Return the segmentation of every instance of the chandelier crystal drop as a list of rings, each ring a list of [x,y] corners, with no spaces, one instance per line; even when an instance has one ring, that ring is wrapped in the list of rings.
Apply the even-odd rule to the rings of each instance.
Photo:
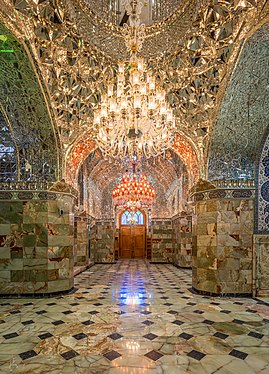
[[[135,211],[141,208],[150,208],[155,199],[156,195],[156,191],[150,184],[147,179],[145,175],[141,173],[136,173],[134,165],[132,173],[125,173],[122,178],[122,180],[117,187],[113,189],[112,194],[112,198],[114,206],[127,209],[130,211]]]
[[[104,158],[122,159],[126,157],[155,157],[163,154],[170,146],[174,140],[175,126],[175,121],[172,110],[166,100],[166,93],[164,89],[156,84],[155,76],[148,69],[142,58],[138,58],[138,53],[141,49],[145,34],[145,26],[140,24],[141,3],[134,0],[129,1],[125,1],[130,21],[130,25],[124,24],[126,46],[130,52],[130,60],[126,63],[121,61],[118,65],[117,81],[107,82],[107,92],[101,98],[101,103],[94,114],[94,123],[96,131],[96,141],[103,154]]]

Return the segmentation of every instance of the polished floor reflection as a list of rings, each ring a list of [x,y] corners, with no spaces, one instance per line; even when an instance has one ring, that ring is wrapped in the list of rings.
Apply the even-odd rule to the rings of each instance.
[[[0,373],[125,373],[132,374],[145,373],[190,374],[218,373],[222,374],[241,373],[247,374],[260,373],[269,373],[269,307],[260,301],[244,298],[215,298],[196,295],[191,292],[191,271],[178,269],[171,265],[162,264],[150,265],[145,261],[121,261],[113,265],[96,265],[76,277],[76,290],[75,294],[46,299],[0,299]]]

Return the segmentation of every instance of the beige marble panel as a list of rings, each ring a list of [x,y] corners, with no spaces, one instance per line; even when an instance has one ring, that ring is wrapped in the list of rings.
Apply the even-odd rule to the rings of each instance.
[[[193,286],[199,290],[214,293],[252,293],[252,246],[253,224],[253,200],[227,199],[220,200],[216,199],[197,202],[195,208],[196,216],[194,220],[193,235]]]
[[[254,250],[255,266],[254,279],[255,277],[256,294],[261,296],[269,294],[269,235],[254,235]]]

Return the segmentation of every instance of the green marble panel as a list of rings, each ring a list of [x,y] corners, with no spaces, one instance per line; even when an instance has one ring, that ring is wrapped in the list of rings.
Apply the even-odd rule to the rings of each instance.
[[[48,279],[48,270],[24,270],[23,273],[23,278],[24,282],[46,282]]]
[[[37,245],[37,236],[34,234],[27,234],[29,235],[24,235],[23,238],[23,246],[28,247],[32,247]]]
[[[60,280],[52,281],[48,282],[48,292],[56,292],[60,291],[67,290],[71,289],[74,285],[74,283],[73,279],[62,279]]]
[[[43,247],[48,245],[48,229],[46,225],[42,224],[35,224],[35,231],[37,239],[36,244],[39,247]]]
[[[34,258],[30,259],[23,259],[23,269],[26,270],[34,269],[37,270],[46,270],[48,265],[47,263],[47,259],[45,258],[33,259]]]
[[[48,270],[48,280],[50,281],[54,281],[59,279],[59,270],[57,269],[52,269]]]
[[[22,226],[22,230],[28,233],[34,233],[35,231],[35,224],[33,223],[29,224],[31,223],[26,224],[28,223],[23,223]]]
[[[60,235],[56,235],[58,236],[49,236],[48,239],[48,245],[53,247],[54,246],[69,246],[74,244],[74,239],[75,238],[66,236]]]
[[[72,257],[73,253],[73,247],[71,246],[57,246],[53,247],[49,247],[48,250],[48,258],[51,259],[55,258],[59,258],[59,259]]]
[[[0,236],[3,235],[9,235],[11,233],[11,229],[10,224],[0,224]]]
[[[0,259],[9,259],[11,258],[10,249],[9,247],[0,247]]]
[[[0,282],[10,282],[11,278],[11,274],[9,270],[1,270],[0,273]]]
[[[13,259],[22,259],[23,257],[23,248],[21,247],[11,247],[10,250],[10,257]]]
[[[11,282],[23,282],[24,280],[24,271],[22,270],[11,270],[10,273],[10,278]]]

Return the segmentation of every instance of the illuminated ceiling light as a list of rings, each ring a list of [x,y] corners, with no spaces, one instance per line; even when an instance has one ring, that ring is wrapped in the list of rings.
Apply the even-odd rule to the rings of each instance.
[[[112,198],[114,206],[127,209],[130,211],[135,211],[141,208],[150,208],[155,199],[156,195],[156,191],[150,184],[144,174],[136,172],[136,165],[137,164],[133,163],[133,171],[130,173],[125,173],[122,178],[122,180],[117,187],[113,189],[112,194]]]
[[[103,154],[104,158],[122,159],[126,157],[154,157],[163,154],[170,146],[174,142],[175,125],[175,121],[172,110],[167,102],[165,90],[157,85],[155,77],[148,69],[142,58],[138,58],[138,54],[141,50],[145,34],[145,25],[140,24],[140,18],[142,3],[134,0],[125,0],[126,10],[129,16],[130,25],[124,24],[125,34],[125,42],[127,47],[130,52],[130,59],[128,63],[120,62],[118,65],[117,81],[106,82],[107,88],[106,94],[102,95],[101,102],[98,109],[94,114],[94,123],[96,131],[96,141]]]

